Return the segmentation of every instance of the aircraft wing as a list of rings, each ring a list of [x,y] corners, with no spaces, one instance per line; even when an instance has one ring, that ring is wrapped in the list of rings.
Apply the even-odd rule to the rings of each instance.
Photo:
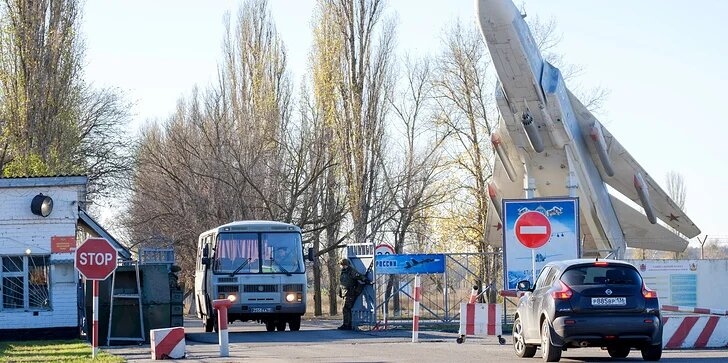
[[[688,245],[687,241],[667,228],[660,224],[653,224],[647,223],[644,215],[623,201],[610,194],[611,201],[629,247],[636,248],[680,252],[684,251]]]
[[[604,182],[639,205],[641,205],[641,201],[635,185],[634,179],[636,174],[641,174],[647,186],[650,202],[656,217],[688,238],[692,238],[701,233],[699,229],[685,213],[674,202],[659,185],[639,164],[625,149],[608,130],[602,126],[599,122],[573,94],[567,90],[573,108],[592,158],[597,166]],[[593,125],[600,127],[605,141],[608,158],[611,162],[612,169],[614,174],[610,177],[606,172],[604,167],[600,161],[597,148],[589,137]],[[654,226],[648,222],[646,217],[638,213],[642,217],[638,220],[644,221],[645,228],[649,229],[647,225]],[[616,214],[621,224],[625,218]]]

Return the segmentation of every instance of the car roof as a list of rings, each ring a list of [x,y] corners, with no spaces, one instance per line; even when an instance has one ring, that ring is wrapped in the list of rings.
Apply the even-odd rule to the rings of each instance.
[[[575,259],[556,261],[549,262],[546,266],[555,266],[560,269],[563,270],[575,265],[590,264],[594,264],[598,260],[590,258],[582,258],[580,259]],[[628,262],[619,260],[609,259],[599,259],[598,262],[605,262],[612,265],[619,265],[626,266],[634,268],[634,266]]]

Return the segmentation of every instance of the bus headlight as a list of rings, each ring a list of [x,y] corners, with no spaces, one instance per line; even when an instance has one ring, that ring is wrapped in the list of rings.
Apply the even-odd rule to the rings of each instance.
[[[236,302],[237,298],[238,297],[234,294],[229,294],[227,297],[228,300],[233,303]]]
[[[296,294],[294,293],[287,293],[286,297],[286,301],[290,302],[294,302],[296,299]]]

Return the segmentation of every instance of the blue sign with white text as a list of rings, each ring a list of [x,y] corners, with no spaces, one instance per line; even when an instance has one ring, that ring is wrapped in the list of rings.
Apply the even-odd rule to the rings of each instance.
[[[445,254],[397,254],[395,255],[375,255],[375,272],[378,274],[427,274],[444,273],[445,269]]]

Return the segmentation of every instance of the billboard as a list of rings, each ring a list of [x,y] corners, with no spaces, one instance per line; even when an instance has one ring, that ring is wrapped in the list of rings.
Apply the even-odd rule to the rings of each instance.
[[[425,274],[444,273],[445,269],[445,254],[396,254],[392,255],[378,254],[375,257],[375,270],[376,274]]]
[[[546,263],[555,260],[563,260],[579,258],[580,254],[580,243],[578,198],[565,198],[503,199],[503,220],[504,290],[515,290],[518,281],[525,280],[533,281],[533,261],[535,260],[536,277]]]

